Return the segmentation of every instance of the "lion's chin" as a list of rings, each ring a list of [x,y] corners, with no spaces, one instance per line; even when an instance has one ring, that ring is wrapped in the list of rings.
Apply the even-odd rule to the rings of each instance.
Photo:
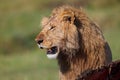
[[[50,59],[56,59],[58,55],[58,53],[54,54],[47,54],[47,57]]]
[[[47,49],[47,57],[50,59],[56,59],[59,53],[59,48],[55,46],[49,49]]]

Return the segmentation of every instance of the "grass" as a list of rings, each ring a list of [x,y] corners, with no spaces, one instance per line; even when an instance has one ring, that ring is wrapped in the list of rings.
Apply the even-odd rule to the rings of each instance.
[[[104,35],[109,44],[110,45],[113,57],[113,61],[114,60],[120,59],[120,53],[119,55],[120,49],[120,37],[117,36],[120,34],[120,31],[118,27],[118,29],[112,28],[110,29],[109,29],[105,31],[104,30]]]
[[[0,57],[0,80],[57,80],[58,78],[58,69],[57,64],[55,60],[48,60],[46,56],[43,51],[37,50],[31,52],[27,51],[25,53],[16,55],[3,56],[2,54]]]

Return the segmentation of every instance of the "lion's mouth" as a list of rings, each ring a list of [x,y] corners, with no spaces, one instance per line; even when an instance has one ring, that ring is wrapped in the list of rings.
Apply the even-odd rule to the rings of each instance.
[[[48,49],[47,50],[47,57],[51,59],[56,58],[57,58],[59,52],[59,48],[57,46],[53,46],[55,47],[52,47]]]

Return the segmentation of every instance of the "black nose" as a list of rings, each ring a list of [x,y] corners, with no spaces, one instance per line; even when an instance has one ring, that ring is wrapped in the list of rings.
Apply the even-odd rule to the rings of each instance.
[[[35,41],[39,44],[41,44],[43,41],[43,39],[35,39]]]

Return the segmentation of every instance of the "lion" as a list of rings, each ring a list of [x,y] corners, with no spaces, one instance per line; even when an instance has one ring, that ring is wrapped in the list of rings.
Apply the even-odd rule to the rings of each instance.
[[[44,17],[41,22],[42,26],[42,30],[41,31],[37,36],[35,40],[40,48],[42,49],[46,49],[48,59],[49,58],[56,58],[57,62],[58,60],[59,70],[60,68],[59,72],[60,80],[74,80],[77,78],[78,74],[79,76],[84,74],[84,72],[91,70],[93,70],[105,65],[109,64],[112,60],[112,56],[110,48],[103,35],[103,34],[98,25],[95,24],[85,13],[82,8],[78,9],[71,6],[60,6],[62,7],[55,8],[50,16],[51,17]]]

